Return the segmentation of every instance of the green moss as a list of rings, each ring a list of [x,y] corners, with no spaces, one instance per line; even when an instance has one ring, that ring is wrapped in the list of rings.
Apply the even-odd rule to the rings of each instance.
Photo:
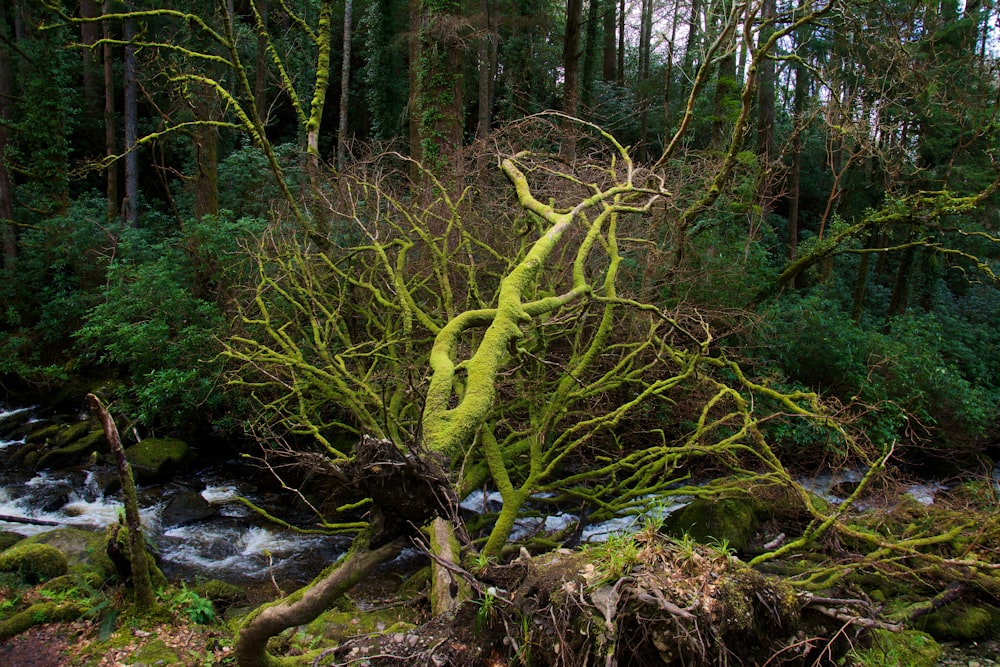
[[[237,586],[218,580],[210,580],[195,587],[194,591],[199,595],[209,600],[219,608],[223,610],[232,606],[245,599],[244,590]]]
[[[9,531],[0,531],[0,552],[13,546],[22,540],[25,536]]]
[[[741,498],[707,499],[697,499],[682,509],[668,517],[664,524],[664,529],[668,534],[679,537],[686,534],[704,544],[715,542],[727,542],[730,547],[738,551],[743,550],[753,535],[758,525],[754,501],[748,497]]]
[[[920,619],[919,628],[938,640],[958,640],[963,641],[983,639],[990,635],[993,627],[993,620],[989,610],[980,606],[974,606],[961,603],[954,603],[945,606],[928,614]]]
[[[941,657],[942,649],[933,638],[922,632],[914,631],[893,632],[875,629],[871,632],[872,644],[869,648],[853,650],[852,657],[863,667],[895,667],[902,665],[909,667],[934,667]]]
[[[93,431],[65,446],[42,453],[37,462],[36,468],[60,468],[83,459],[94,452],[108,450],[107,440],[103,431]],[[82,426],[88,426],[85,422]]]
[[[11,572],[19,572],[24,579],[30,583],[35,583],[63,575],[68,571],[68,562],[66,557],[59,549],[45,544],[21,543],[4,551],[0,556],[0,571]]]
[[[165,666],[183,664],[178,655],[171,649],[160,639],[155,639],[143,645],[132,654],[132,663],[150,666],[163,665]]]
[[[138,479],[154,480],[163,478],[182,468],[190,456],[190,448],[184,441],[172,438],[150,438],[130,447],[125,451],[126,457]]]
[[[67,603],[59,604],[52,602],[46,602],[32,605],[26,609],[1,622],[0,623],[0,642],[19,634],[38,624],[49,622],[55,622],[73,620],[77,619],[86,610],[81,606],[74,603]]]
[[[106,579],[111,577],[114,573],[114,568],[105,552],[105,545],[102,533],[94,532],[72,527],[62,527],[24,539],[25,544],[45,544],[59,549],[66,557],[71,568],[87,568],[92,569],[100,574]]]
[[[339,642],[351,637],[364,634],[381,634],[397,632],[405,632],[416,627],[417,615],[413,610],[405,607],[394,607],[365,611],[353,607],[343,610],[333,609],[321,615],[306,627],[305,635]]]

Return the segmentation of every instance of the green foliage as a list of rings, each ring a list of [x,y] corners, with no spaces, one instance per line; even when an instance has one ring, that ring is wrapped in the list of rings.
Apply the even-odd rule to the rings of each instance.
[[[208,624],[216,622],[216,615],[212,601],[187,588],[182,584],[181,590],[172,596],[168,604],[171,609],[188,617],[193,623]]]
[[[816,294],[797,299],[786,299],[774,311],[762,339],[768,343],[761,351],[790,381],[835,396],[858,406],[861,422],[870,440],[881,448],[896,440],[903,442],[930,438],[940,446],[968,446],[993,421],[1000,392],[981,364],[973,363],[993,348],[976,346],[977,340],[969,335],[968,325],[954,318],[943,321],[933,314],[912,311],[890,320],[885,328],[854,322],[834,300]],[[808,435],[786,431],[777,437]]]
[[[83,324],[74,334],[82,351],[94,363],[122,368],[130,382],[121,389],[119,410],[148,425],[165,424],[176,427],[189,423],[193,415],[210,415],[221,406],[221,396],[216,389],[221,366],[214,359],[218,349],[215,336],[224,328],[224,307],[220,298],[235,285],[247,279],[247,268],[234,258],[239,257],[239,244],[252,238],[261,223],[251,217],[235,220],[224,214],[189,223],[184,234],[153,242],[142,232],[128,233],[121,238],[118,256],[108,265],[107,280],[99,292],[100,301],[86,313]]]

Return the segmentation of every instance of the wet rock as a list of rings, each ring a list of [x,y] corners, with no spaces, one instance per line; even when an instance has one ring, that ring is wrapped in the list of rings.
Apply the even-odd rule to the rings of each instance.
[[[138,481],[161,481],[184,468],[191,458],[191,452],[189,446],[184,441],[173,438],[149,438],[126,449],[125,453],[128,460]]]
[[[726,543],[729,547],[742,552],[754,534],[759,524],[754,505],[756,503],[749,497],[742,498],[706,499],[696,499],[685,507],[669,516],[664,523],[664,531],[678,538],[686,533],[702,544],[708,544],[713,542]]]
[[[920,629],[926,632],[938,640],[970,640],[985,639],[991,635],[993,628],[993,620],[989,610],[982,606],[975,606],[962,603],[952,603],[932,612],[921,619]]]
[[[198,493],[191,491],[185,491],[172,496],[161,512],[161,522],[164,527],[172,527],[184,525],[210,518],[216,514],[217,510]]]
[[[35,468],[63,468],[78,463],[99,452],[107,452],[109,448],[106,437],[102,430],[85,430],[82,436],[63,446],[48,450],[41,454]],[[83,422],[83,426],[88,427],[89,423]]]

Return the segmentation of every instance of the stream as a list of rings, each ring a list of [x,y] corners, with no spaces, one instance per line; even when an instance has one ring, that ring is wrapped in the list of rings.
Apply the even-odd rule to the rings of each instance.
[[[235,460],[179,475],[164,483],[138,486],[142,518],[148,537],[157,550],[161,568],[172,580],[217,579],[236,584],[274,581],[283,587],[304,584],[346,550],[349,538],[300,534],[268,522],[239,501],[240,495],[275,515],[287,516],[293,497],[261,491],[248,481],[255,473],[242,460]],[[30,472],[5,464],[8,457],[24,440],[0,440],[0,515],[56,524],[38,525],[0,520],[0,529],[30,535],[67,525],[99,532],[117,520],[122,507],[116,492],[104,490],[115,487],[116,473],[111,465]],[[689,497],[649,498],[648,510],[585,526],[579,538],[582,543],[602,542],[615,533],[635,532],[649,518],[661,518],[687,505]],[[798,480],[804,487],[833,503],[839,503],[863,475],[863,471],[847,470]],[[575,525],[579,518],[571,512],[517,519],[512,539],[564,530]],[[475,491],[462,502],[463,510],[476,513],[496,511],[503,505],[498,492]],[[937,492],[947,487],[931,481],[912,485],[905,491],[921,503],[931,504]],[[20,421],[35,413],[32,408],[7,409],[0,405],[0,424],[16,415]],[[864,502],[859,502],[854,509],[864,511]]]
[[[263,493],[244,480],[247,464],[234,460],[180,475],[162,484],[142,484],[137,487],[146,536],[155,547],[161,568],[169,578],[192,581],[198,578],[223,580],[237,585],[274,580],[282,586],[304,584],[347,549],[347,538],[300,534],[264,521],[237,499],[241,496],[280,515],[281,506],[290,506],[289,498]],[[108,465],[32,472],[5,465],[0,469],[0,515],[56,524],[42,525],[0,520],[0,529],[28,536],[66,526],[98,531],[117,521],[123,507],[116,491],[103,491],[114,487],[115,469]],[[7,451],[13,452],[24,440],[0,440],[0,461],[6,463]],[[23,411],[0,408],[0,422]],[[194,493],[201,497],[192,503]]]

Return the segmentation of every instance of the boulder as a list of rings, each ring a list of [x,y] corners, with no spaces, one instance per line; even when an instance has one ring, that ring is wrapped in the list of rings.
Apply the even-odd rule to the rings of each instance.
[[[36,468],[62,468],[79,463],[98,452],[107,452],[109,447],[103,430],[86,430],[82,435],[63,446],[48,450],[41,454],[36,464]],[[90,426],[85,422],[81,422],[85,426]]]
[[[18,572],[30,583],[36,583],[64,575],[68,570],[68,564],[67,557],[58,548],[45,544],[21,542],[0,554],[0,571],[7,572]]]
[[[743,551],[754,534],[759,523],[755,508],[756,502],[748,496],[735,498],[707,499],[699,498],[667,517],[664,523],[664,529],[667,534],[677,537],[687,534],[702,544],[708,544],[713,542],[724,543],[737,551]]]
[[[148,438],[124,450],[126,457],[133,470],[136,479],[140,481],[161,481],[184,468],[191,458],[191,450],[185,441],[173,438]]]
[[[199,521],[214,516],[218,511],[197,492],[187,491],[176,494],[170,498],[160,514],[161,525],[165,528],[179,526]]]

